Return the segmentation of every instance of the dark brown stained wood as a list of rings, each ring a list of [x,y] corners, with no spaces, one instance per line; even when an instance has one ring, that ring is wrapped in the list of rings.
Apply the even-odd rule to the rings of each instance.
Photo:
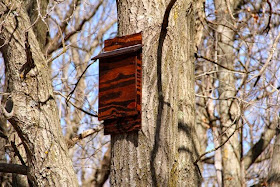
[[[138,53],[136,61],[137,62],[136,67],[136,85],[137,99],[137,103],[136,101],[137,107],[137,111],[139,111],[140,112],[140,116],[141,116],[141,109],[142,93],[142,54],[140,53]]]
[[[136,76],[136,57],[130,57],[122,59],[122,66],[116,67],[114,65],[114,62],[110,63],[104,62],[103,64],[103,59],[100,60],[99,90],[99,120],[112,119],[118,117],[122,117],[129,116],[137,114],[136,101],[137,103]],[[110,64],[113,64],[111,67]]]
[[[116,68],[122,67],[130,65],[134,65],[135,67],[135,55],[127,55],[124,57],[125,56],[114,57],[116,58],[111,58],[101,59],[100,62],[99,69],[100,67],[100,72],[111,70],[115,69]]]
[[[142,37],[141,33],[139,33],[135,34],[121,37],[118,37],[111,39],[105,41],[104,50],[105,51],[111,51],[117,49],[122,48],[139,44],[142,44]]]
[[[136,116],[131,116],[124,118],[118,118],[109,120],[105,120],[103,124],[104,124],[104,133],[105,135],[112,134],[118,134],[130,132],[135,131],[137,131],[141,129],[141,115],[134,115]]]
[[[128,36],[119,37],[105,41],[104,52],[93,59],[99,59],[99,105],[98,120],[104,120],[104,134],[113,134],[124,133],[134,131],[141,129],[141,115],[142,79],[142,58],[141,54],[142,50],[142,37],[140,33]]]

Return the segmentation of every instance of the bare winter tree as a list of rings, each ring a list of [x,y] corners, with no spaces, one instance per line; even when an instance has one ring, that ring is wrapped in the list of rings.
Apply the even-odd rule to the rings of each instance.
[[[4,60],[1,67],[3,73],[5,67],[5,76],[1,77],[1,82],[6,85],[1,87],[2,103],[1,137],[5,139],[1,143],[1,171],[14,173],[15,177],[2,173],[0,182],[5,186],[13,185],[28,186],[26,177],[19,177],[15,173],[27,175],[30,184],[41,186],[49,185],[54,186],[77,186],[77,182],[70,157],[68,155],[68,147],[74,162],[74,168],[82,185],[87,182],[90,186],[94,181],[104,184],[108,176],[109,169],[99,168],[109,140],[102,135],[100,123],[96,119],[97,114],[94,109],[96,98],[97,72],[91,67],[95,66],[89,60],[92,54],[99,51],[105,34],[110,34],[110,29],[116,22],[113,4],[109,1],[97,1],[93,3],[89,1],[35,1],[2,1],[0,10],[1,16],[1,50]],[[96,178],[95,171],[102,171],[101,177]],[[55,100],[58,101],[59,110],[57,111]],[[61,123],[64,131],[60,129]],[[6,123],[7,118],[10,123]],[[16,133],[11,132],[15,129]],[[19,165],[10,165],[14,163]]]
[[[65,142],[63,138],[51,83],[51,79],[47,62],[43,54],[33,29],[25,7],[23,2],[13,1],[1,1],[1,22],[3,22],[1,33],[1,51],[4,57],[5,69],[5,74],[8,97],[5,102],[1,106],[2,113],[6,119],[8,119],[20,138],[25,150],[27,159],[23,166],[28,166],[28,170],[27,174],[30,185],[37,186],[60,186],[76,186],[77,182]]]
[[[271,155],[272,146],[270,144],[277,131],[277,122],[279,118],[279,104],[278,89],[279,81],[275,76],[280,73],[277,64],[278,55],[275,50],[279,44],[278,27],[277,21],[279,18],[276,10],[279,5],[277,1],[239,1],[206,1],[204,8],[205,12],[205,19],[201,19],[204,29],[202,42],[198,46],[196,73],[197,108],[200,112],[197,120],[197,125],[209,128],[208,139],[208,150],[197,159],[205,163],[204,178],[205,185],[215,183],[221,186],[243,186],[255,184],[266,185],[268,173],[268,162]]]

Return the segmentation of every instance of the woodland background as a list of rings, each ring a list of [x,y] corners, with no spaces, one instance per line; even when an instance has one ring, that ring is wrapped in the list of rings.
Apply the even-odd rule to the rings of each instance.
[[[197,159],[202,177],[202,186],[230,186],[234,184],[238,186],[266,186],[275,179],[280,180],[280,137],[279,133],[280,99],[280,63],[279,59],[280,17],[280,3],[276,0],[206,0],[202,1],[195,14],[195,66],[196,128],[200,145],[200,155]],[[41,48],[51,70],[51,78],[60,120],[63,132],[80,186],[110,186],[108,181],[110,161],[110,136],[103,136],[102,123],[97,120],[98,94],[98,62],[92,62],[90,59],[102,50],[104,40],[115,37],[117,33],[117,13],[116,2],[112,0],[50,0],[46,11],[36,15],[33,21],[37,19],[42,19],[42,24],[46,26],[48,31],[46,42]],[[7,120],[2,120],[1,125],[0,154],[0,163],[20,163],[14,144],[21,153],[23,147],[14,129]],[[15,180],[26,182],[26,176],[1,172],[0,176],[1,186],[11,186]],[[6,100],[5,66],[2,56],[0,62],[0,86],[2,101]]]

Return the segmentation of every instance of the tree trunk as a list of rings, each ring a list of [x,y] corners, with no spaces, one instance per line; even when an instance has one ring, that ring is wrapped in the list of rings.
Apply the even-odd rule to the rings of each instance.
[[[223,134],[222,138],[222,142],[225,142],[231,136],[227,143],[222,147],[223,182],[223,186],[227,187],[232,186],[242,186],[241,174],[240,161],[240,150],[241,150],[237,128],[238,107],[234,100],[232,99],[235,95],[235,88],[236,80],[233,72],[230,72],[223,68],[219,66],[219,72],[218,76],[219,80],[219,96],[221,100],[219,102],[219,113],[221,120],[221,126]],[[215,0],[215,5],[217,13],[217,22],[219,25],[217,26],[218,38],[218,44],[217,48],[218,52],[218,63],[230,69],[234,69],[234,53],[233,49],[234,33],[233,29],[234,21],[230,15],[236,7],[238,5],[238,1],[228,0],[229,1],[221,0]]]
[[[278,130],[275,141],[273,151],[272,159],[270,168],[268,178],[268,183],[270,187],[276,187],[280,186],[280,167],[279,163],[280,157],[280,135],[279,130]],[[280,121],[279,119],[278,121]]]
[[[194,186],[196,187],[200,185],[200,178],[198,169],[193,163],[198,156],[197,145],[197,139],[194,127],[195,123],[194,76],[194,43],[193,39],[194,35],[194,7],[196,7],[193,1],[181,1],[171,0],[158,2],[153,0],[135,0],[131,1],[117,0],[119,31],[119,36],[136,33],[142,31],[143,43],[143,51],[142,55],[143,61],[142,95],[142,130],[137,133],[131,133],[111,136],[112,153],[110,181],[112,186]]]
[[[46,16],[47,5],[48,7],[49,0],[25,0],[24,3],[25,1],[26,10],[30,20],[32,27],[33,30],[39,44],[41,50],[43,51],[47,41],[47,38],[48,26],[45,20],[42,19]]]
[[[63,137],[53,93],[49,70],[47,64],[33,30],[28,16],[22,1],[13,0],[11,1],[6,0],[1,2],[0,11],[5,14],[0,19],[4,22],[0,36],[1,51],[3,54],[6,71],[6,78],[8,82],[8,86],[7,91],[10,95],[5,103],[1,104],[6,106],[2,107],[2,111],[8,119],[17,132],[25,148],[27,159],[27,164],[29,168],[28,177],[33,186],[78,186],[77,179],[74,172]]]

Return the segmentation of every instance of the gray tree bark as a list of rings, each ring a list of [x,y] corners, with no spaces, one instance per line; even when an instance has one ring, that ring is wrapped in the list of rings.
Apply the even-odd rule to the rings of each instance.
[[[38,42],[41,50],[43,51],[47,41],[47,36],[48,26],[46,22],[43,18],[46,16],[46,12],[49,1],[50,0],[24,0],[25,4],[24,4],[31,23],[32,24],[32,28],[34,32]]]
[[[142,130],[137,133],[133,133],[111,136],[112,154],[110,180],[112,186],[200,186],[200,177],[198,169],[193,163],[198,156],[197,139],[195,129],[194,74],[194,12],[195,2],[191,1],[184,1],[168,0],[159,2],[152,0],[117,0],[118,12],[119,36],[136,33],[142,31],[143,41],[143,56],[142,103]]]
[[[209,106],[205,107],[197,107],[196,110],[196,124],[195,129],[196,127],[197,136],[199,140],[199,154],[203,154],[206,150],[207,144],[207,134],[206,134],[209,127],[209,121],[207,121],[208,115]],[[196,2],[195,19],[195,38],[194,42],[195,46],[195,51],[200,47],[202,38],[204,33],[204,28],[202,23],[205,22],[205,13],[204,6],[205,0],[200,0]],[[199,106],[204,106],[208,104],[209,102],[204,98],[198,98],[196,102],[197,102]],[[198,90],[200,91],[209,93],[209,91],[206,91],[202,89],[203,90]],[[203,68],[207,69],[209,67],[205,66]],[[205,124],[208,123],[207,125]]]
[[[49,69],[33,30],[26,10],[23,1],[15,0],[10,1],[6,0],[1,2],[0,7],[1,17],[2,29],[0,35],[0,43],[6,69],[7,91],[10,95],[2,108],[2,112],[16,130],[25,148],[27,159],[27,164],[29,168],[27,176],[33,186],[78,186],[77,180],[68,154],[68,150],[64,141],[60,125],[56,104],[54,99]]]
[[[270,168],[268,178],[268,182],[269,186],[273,187],[277,187],[280,186],[280,167],[279,163],[280,157],[280,133],[278,128],[273,149],[273,153]],[[280,121],[280,120],[278,120],[278,125]]]

